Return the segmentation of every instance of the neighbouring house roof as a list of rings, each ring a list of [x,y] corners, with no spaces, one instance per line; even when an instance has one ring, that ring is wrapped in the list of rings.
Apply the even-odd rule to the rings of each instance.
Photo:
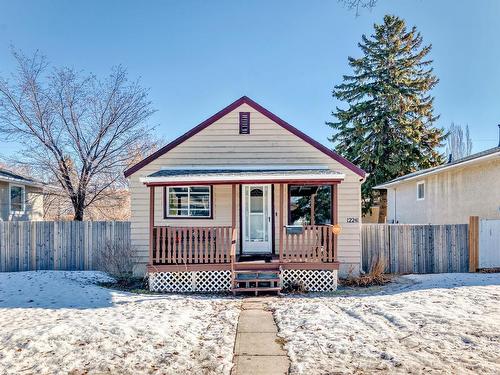
[[[31,186],[37,186],[41,187],[43,184],[32,179],[12,172],[3,168],[0,168],[0,181],[10,182],[11,183],[16,183]]]
[[[429,175],[439,173],[448,169],[460,167],[467,164],[478,162],[485,160],[490,160],[496,157],[500,157],[500,147],[495,147],[490,149],[470,155],[466,157],[458,159],[454,161],[431,168],[426,169],[414,172],[400,177],[379,185],[372,188],[375,189],[384,189],[392,187],[400,183],[419,178]]]
[[[249,168],[235,166],[231,168],[218,167],[204,168],[203,169],[195,168],[180,169],[176,168],[168,168],[162,169],[146,177],[141,178],[141,182],[148,184],[163,183],[171,183],[175,184],[184,183],[205,183],[209,184],[218,183],[243,182],[247,181],[252,182],[258,181],[262,183],[267,182],[283,182],[304,180],[319,181],[326,181],[341,180],[345,178],[344,174],[329,169],[324,167],[308,167],[304,168],[296,167],[265,167]]]
[[[248,105],[277,124],[303,140],[325,154],[348,168],[363,178],[367,175],[363,170],[346,159],[310,137],[301,131],[286,122],[257,103],[245,95],[239,99],[201,123],[176,139],[136,164],[128,169],[124,173],[125,177],[128,177],[148,164],[196,134],[240,106],[244,104]]]

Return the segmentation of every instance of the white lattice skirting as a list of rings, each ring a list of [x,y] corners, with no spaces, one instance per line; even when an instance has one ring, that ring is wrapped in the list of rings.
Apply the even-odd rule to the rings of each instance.
[[[312,270],[290,269],[286,269],[281,272],[282,286],[285,288],[291,284],[302,283],[307,291],[318,292],[335,291],[337,288],[337,270]]]
[[[160,292],[216,292],[231,291],[231,271],[227,270],[223,271],[201,271],[179,272],[155,272],[149,273],[149,287],[151,291]]]

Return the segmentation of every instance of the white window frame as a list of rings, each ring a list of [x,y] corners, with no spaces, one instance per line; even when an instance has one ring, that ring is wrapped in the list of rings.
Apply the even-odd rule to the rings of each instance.
[[[26,210],[26,189],[25,185],[13,184],[9,184],[9,196],[8,194],[9,202],[9,211],[12,213],[24,213]],[[13,210],[12,208],[11,193],[13,187],[18,187],[22,189],[21,199],[22,201],[22,206],[21,210]]]
[[[416,185],[416,200],[419,201],[425,200],[426,190],[425,181],[418,181]],[[419,197],[419,186],[422,185],[423,185],[423,197]]]
[[[169,186],[165,187],[165,210],[164,219],[175,219],[179,218],[192,219],[209,219],[213,218],[212,205],[213,193],[213,189],[211,185],[185,185],[181,186]],[[208,188],[209,195],[208,206],[208,216],[190,216],[189,214],[191,210],[190,203],[190,198],[191,194],[190,187],[203,187]],[[188,188],[188,215],[172,215],[168,212],[170,212],[170,188]]]

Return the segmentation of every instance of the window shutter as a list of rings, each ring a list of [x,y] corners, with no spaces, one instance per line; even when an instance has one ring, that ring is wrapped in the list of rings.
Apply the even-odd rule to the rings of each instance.
[[[250,134],[250,112],[239,112],[239,133],[242,134]]]

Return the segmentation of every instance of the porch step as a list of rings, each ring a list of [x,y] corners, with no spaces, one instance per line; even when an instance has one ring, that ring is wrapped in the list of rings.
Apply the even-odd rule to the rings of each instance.
[[[281,287],[249,287],[247,288],[235,288],[234,291],[241,292],[251,292],[268,291],[279,292],[281,289]]]
[[[279,277],[277,278],[258,278],[240,279],[235,279],[235,283],[237,283],[242,282],[240,283],[247,282],[278,282],[280,281]]]
[[[271,292],[278,292],[281,290],[280,279],[280,272],[279,268],[273,268],[269,269],[245,269],[233,270],[232,288],[233,294],[241,292],[255,292],[256,296],[260,292],[268,291]]]

